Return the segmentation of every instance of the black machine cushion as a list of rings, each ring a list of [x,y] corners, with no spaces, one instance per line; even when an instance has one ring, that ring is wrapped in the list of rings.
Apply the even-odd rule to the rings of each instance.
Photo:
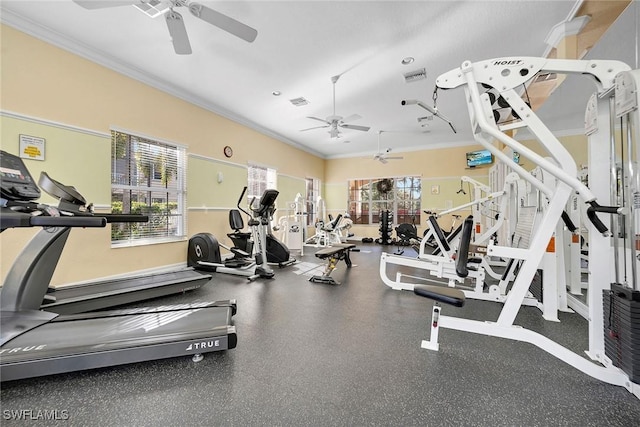
[[[405,240],[414,239],[419,240],[417,233],[417,229],[415,225],[406,223],[398,225],[395,229],[396,233],[400,239]]]
[[[330,257],[341,252],[351,250],[357,246],[354,244],[334,244],[333,246],[322,249],[316,252],[315,256],[321,259],[329,258]]]
[[[244,222],[241,214],[239,210],[235,209],[233,209],[229,211],[229,220],[230,228],[234,230],[234,231],[238,231],[244,228]]]
[[[443,303],[452,305],[458,307],[462,307],[465,302],[465,296],[464,292],[458,289],[448,287],[427,285],[414,285],[414,294]]]

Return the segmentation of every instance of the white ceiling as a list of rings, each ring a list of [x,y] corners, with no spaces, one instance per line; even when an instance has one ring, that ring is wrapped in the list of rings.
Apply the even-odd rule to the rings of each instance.
[[[545,39],[552,27],[566,20],[577,5],[574,1],[199,1],[204,5],[255,28],[259,33],[254,43],[248,43],[193,16],[183,7],[177,9],[183,16],[193,51],[192,55],[175,55],[163,16],[151,19],[129,5],[89,11],[70,0],[50,1],[18,1],[2,0],[0,4],[2,22],[72,51],[281,140],[326,158],[349,157],[374,154],[377,150],[378,131],[383,131],[380,144],[397,152],[473,143],[462,90],[439,93],[438,109],[454,123],[458,133],[454,134],[446,123],[437,119],[428,122],[428,128],[421,128],[416,118],[428,113],[417,106],[401,106],[402,99],[418,99],[430,105],[435,81],[438,75],[458,66],[465,60],[475,61],[505,56],[542,56],[548,49]],[[584,106],[593,86],[585,77],[570,77],[550,98],[538,113],[553,131],[580,129],[583,124]],[[588,55],[588,59],[619,59],[637,69],[639,5],[636,1],[620,18]],[[324,118],[333,114],[331,76],[341,75],[336,85],[336,114],[344,117],[359,113],[362,118],[350,123],[372,127],[368,132],[344,129],[340,139],[330,139],[327,129],[299,130],[323,124],[306,117],[313,116]],[[403,74],[424,67],[427,71],[427,79],[406,84]],[[300,107],[292,106],[289,99],[305,97],[310,104]],[[407,67],[400,62],[407,56],[415,57],[415,62]],[[275,89],[283,94],[278,97],[271,95]]]

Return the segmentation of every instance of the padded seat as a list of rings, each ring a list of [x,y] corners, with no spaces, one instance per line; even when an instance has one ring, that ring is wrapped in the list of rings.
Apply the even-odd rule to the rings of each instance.
[[[454,288],[448,287],[428,285],[414,285],[414,293],[419,296],[431,299],[437,302],[448,304],[458,307],[462,307],[465,302],[465,295],[463,291]]]

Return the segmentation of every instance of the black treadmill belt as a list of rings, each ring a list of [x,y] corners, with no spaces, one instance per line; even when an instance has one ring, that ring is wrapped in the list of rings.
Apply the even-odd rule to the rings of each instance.
[[[140,301],[173,294],[181,293],[201,287],[211,279],[211,275],[203,274],[190,269],[139,276],[75,286],[62,287],[46,295],[55,298],[55,302],[45,302],[41,305],[41,309],[61,314],[71,314],[97,310]]]
[[[170,307],[150,313],[133,313],[120,316],[91,317],[84,319],[63,319],[45,324],[13,339],[3,346],[0,355],[0,375],[3,381],[128,363],[231,349],[235,347],[237,341],[235,328],[232,324],[233,307],[228,305],[218,306],[202,303],[202,307],[187,309],[181,306],[174,310]]]

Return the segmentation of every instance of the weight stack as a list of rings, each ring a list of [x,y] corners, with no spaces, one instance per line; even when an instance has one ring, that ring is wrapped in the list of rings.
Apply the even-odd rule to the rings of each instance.
[[[380,225],[379,230],[380,234],[380,238],[376,240],[376,242],[383,245],[387,245],[392,243],[392,236],[391,238],[393,219],[393,214],[390,210],[385,210],[380,212]]]
[[[605,355],[612,360],[613,365],[619,368],[627,374],[633,383],[640,383],[640,291],[634,291],[619,284],[613,283],[610,290],[603,290]]]

